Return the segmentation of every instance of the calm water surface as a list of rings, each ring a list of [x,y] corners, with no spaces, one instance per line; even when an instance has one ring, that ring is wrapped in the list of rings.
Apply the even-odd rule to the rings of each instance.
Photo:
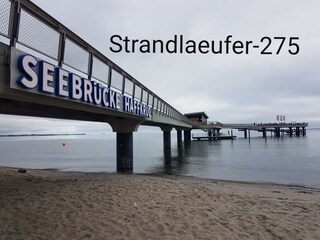
[[[194,141],[189,145],[177,146],[175,131],[172,135],[172,153],[165,157],[163,151],[161,132],[140,132],[134,133],[134,173],[149,173],[183,175],[215,179],[250,181],[259,182],[268,182],[299,185],[320,188],[320,131],[309,130],[306,137],[286,137],[278,139],[270,138],[266,140],[261,137],[252,137],[250,142],[246,139],[240,138],[234,141],[229,140],[208,142],[204,141]],[[104,135],[99,135],[48,137],[0,137],[0,165],[5,166],[29,168],[54,168],[66,171],[115,172],[116,166],[116,157],[115,134],[108,133]]]

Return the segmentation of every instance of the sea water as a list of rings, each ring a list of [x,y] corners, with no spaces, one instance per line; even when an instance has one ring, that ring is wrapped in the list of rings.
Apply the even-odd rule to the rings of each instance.
[[[134,173],[140,173],[182,175],[204,178],[242,181],[257,182],[266,182],[297,185],[311,187],[320,188],[320,130],[310,130],[305,137],[295,137],[283,136],[279,139],[268,136],[267,140],[259,136],[251,137],[250,140],[240,137],[236,140],[206,141],[193,141],[189,144],[177,145],[175,130],[172,133],[172,148],[170,153],[164,154],[162,132],[158,131],[139,131],[134,134]],[[56,169],[64,171],[109,172],[116,172],[116,142],[114,133],[109,132],[102,134],[90,134],[82,136],[52,136],[42,137],[38,136],[20,137],[0,137],[0,165],[12,167],[43,169]]]

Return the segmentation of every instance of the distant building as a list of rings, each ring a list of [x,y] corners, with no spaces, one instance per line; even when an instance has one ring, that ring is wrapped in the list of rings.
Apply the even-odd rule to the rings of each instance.
[[[208,117],[209,118],[207,114],[204,112],[194,112],[196,113],[191,113],[183,114],[193,122],[199,124],[205,124],[206,126],[207,122]]]

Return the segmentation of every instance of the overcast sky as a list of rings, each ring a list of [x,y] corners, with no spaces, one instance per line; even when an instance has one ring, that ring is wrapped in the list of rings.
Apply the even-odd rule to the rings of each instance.
[[[276,115],[286,115],[286,121],[307,121],[313,126],[320,126],[320,69],[319,65],[320,55],[320,1],[316,0],[301,1],[297,0],[280,1],[232,0],[223,1],[211,0],[152,0],[105,0],[57,0],[53,1],[41,0],[32,1],[73,31],[181,112],[205,111],[209,116],[211,121],[218,121],[226,123],[255,122],[276,122]],[[224,40],[229,35],[233,36],[231,40],[252,41],[258,45],[265,46],[265,43],[260,43],[262,36],[287,38],[279,55],[262,55],[259,49],[250,49],[249,54],[198,54],[124,53],[114,53],[109,49],[111,46],[110,37],[117,34],[123,37],[127,36],[132,39],[160,39],[164,41],[172,39],[175,34],[183,35],[185,39],[214,41]],[[300,52],[295,56],[288,53],[288,41],[289,37],[299,37]],[[270,50],[275,52],[280,42],[273,40]]]

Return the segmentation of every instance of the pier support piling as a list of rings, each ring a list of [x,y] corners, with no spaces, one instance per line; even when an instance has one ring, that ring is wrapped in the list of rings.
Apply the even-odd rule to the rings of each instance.
[[[160,126],[160,127],[163,132],[163,144],[164,156],[167,157],[171,156],[171,136],[172,126],[164,125],[162,126]]]
[[[247,129],[242,130],[244,131],[244,137],[246,140],[247,136]]]
[[[171,131],[163,131],[163,141],[164,151],[172,150],[171,149]]]
[[[178,146],[182,145],[182,131],[181,130],[177,130],[177,142]]]
[[[300,128],[298,127],[296,127],[296,136],[299,137],[300,135]]]
[[[212,141],[213,133],[210,129],[208,132],[208,140],[211,141]]]
[[[122,172],[133,173],[133,132],[137,131],[141,121],[136,121],[128,119],[110,118],[112,119],[108,119],[108,123],[112,126],[113,132],[116,132],[116,150],[117,156],[116,154],[117,171]]]
[[[275,136],[276,138],[280,138],[280,129],[281,128],[277,127],[275,129]]]
[[[132,172],[133,170],[133,132],[126,133],[118,132],[117,133],[116,137],[117,145],[117,171],[122,172]]]
[[[267,138],[266,129],[267,128],[263,128],[262,130],[263,134],[263,138]]]
[[[191,130],[184,130],[184,142],[186,143],[190,143],[191,141]]]

